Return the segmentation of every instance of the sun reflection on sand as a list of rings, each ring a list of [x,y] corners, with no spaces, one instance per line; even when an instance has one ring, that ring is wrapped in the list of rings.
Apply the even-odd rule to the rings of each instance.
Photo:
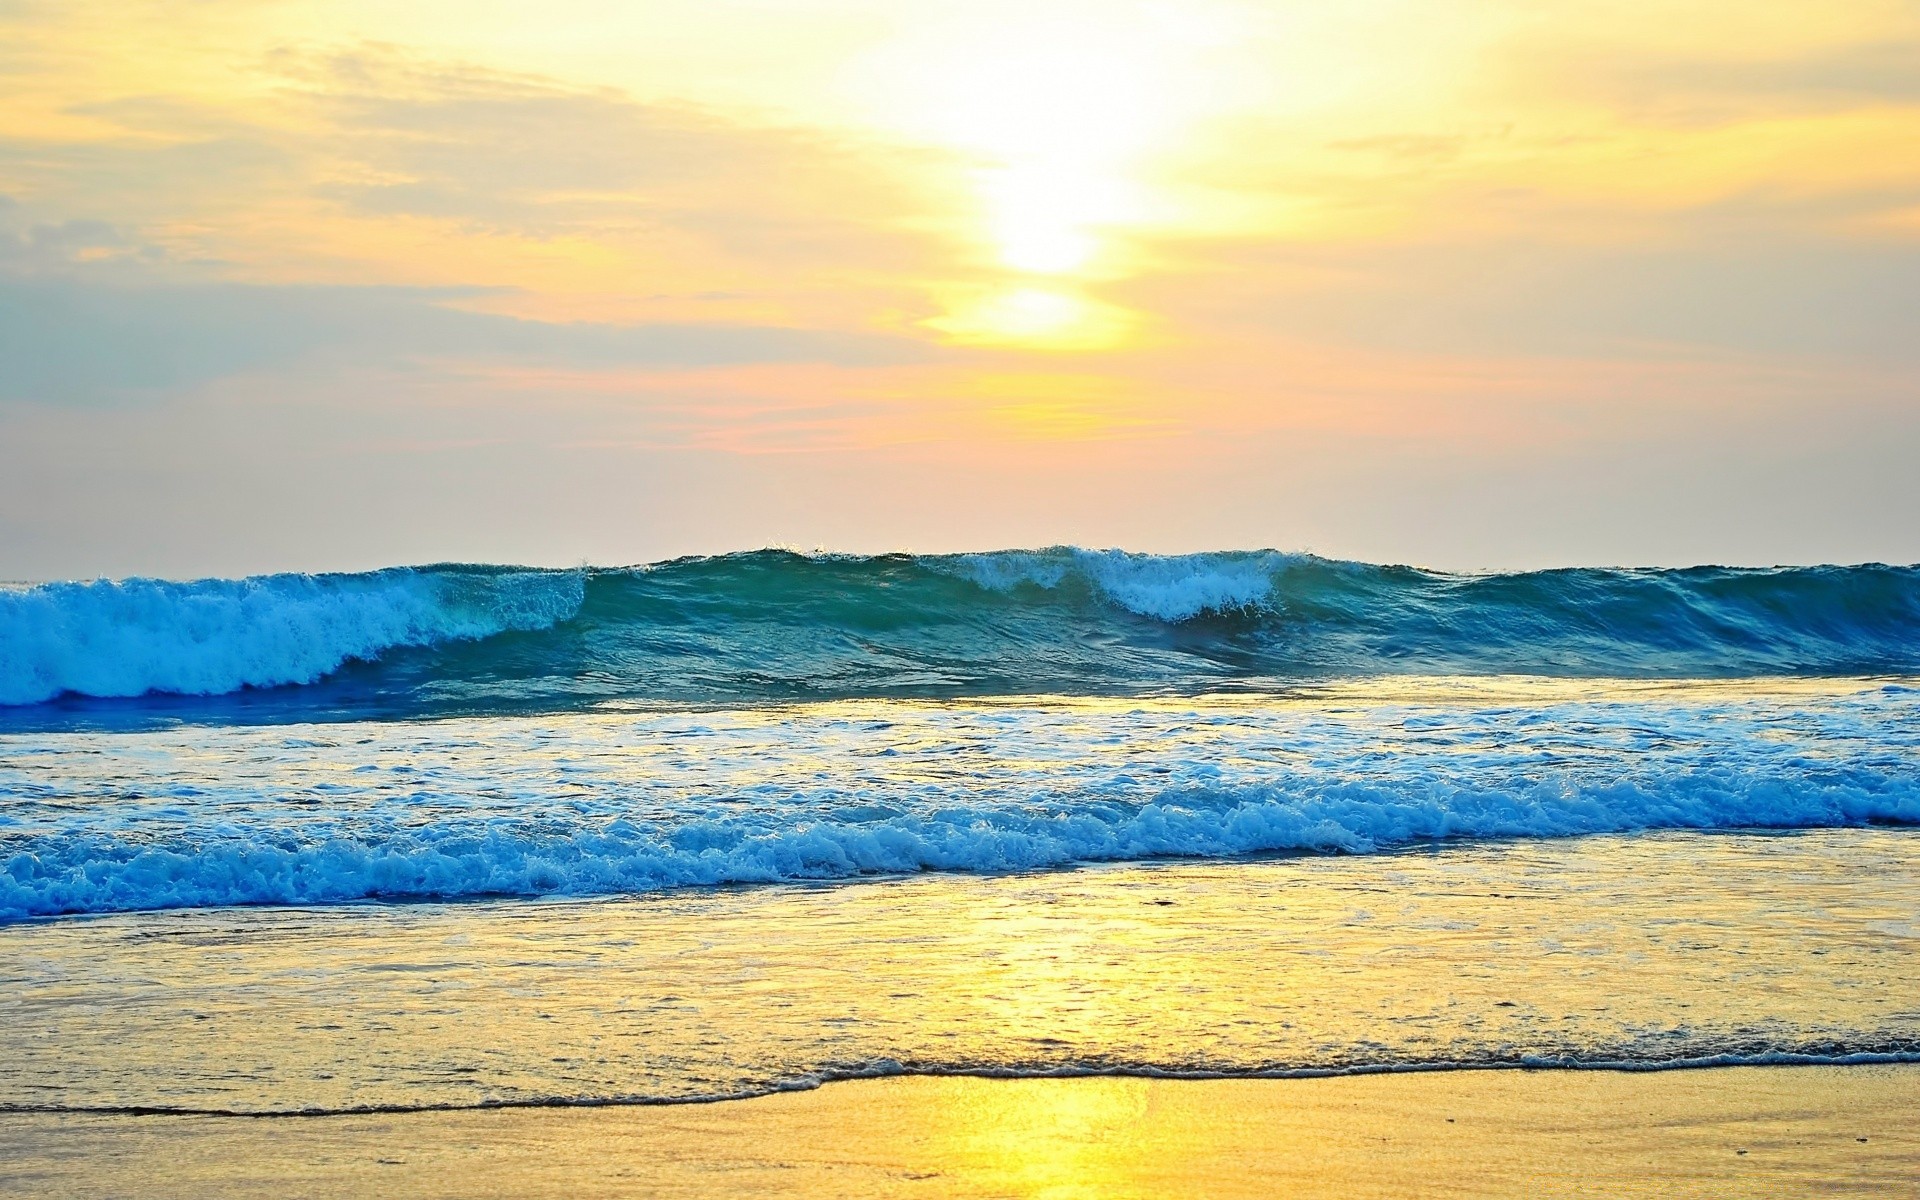
[[[1064,1199],[1125,1194],[1142,1174],[1140,1157],[1164,1148],[1143,1144],[1137,1135],[1146,1128],[1154,1093],[1144,1079],[1081,1079],[1066,1087],[985,1090],[976,1086],[930,1088],[932,1102],[913,1114],[925,1123],[918,1131],[930,1157],[990,1173],[1010,1195]]]
[[[1457,1072],[1303,1080],[1182,1081],[1102,1078],[1007,1080],[920,1077],[857,1081],[735,1104],[428,1113],[290,1121],[56,1115],[17,1117],[0,1129],[0,1187],[30,1181],[34,1191],[109,1195],[167,1193],[208,1197],[282,1194],[296,1177],[303,1192],[333,1196],[508,1197],[547,1195],[682,1197],[949,1197],[1131,1200],[1172,1196],[1251,1200],[1470,1194],[1485,1197],[1658,1194],[1794,1195],[1830,1192],[1838,1181],[1861,1193],[1906,1194],[1920,1140],[1911,1097],[1920,1066],[1763,1068],[1673,1072]]]

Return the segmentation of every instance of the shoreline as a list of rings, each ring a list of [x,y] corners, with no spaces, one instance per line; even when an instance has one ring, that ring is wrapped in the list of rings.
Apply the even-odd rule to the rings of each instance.
[[[0,1193],[88,1195],[191,1194],[214,1197],[285,1195],[290,1189],[328,1195],[511,1196],[564,1190],[573,1195],[1145,1196],[1150,1195],[1554,1195],[1655,1186],[1665,1195],[1760,1195],[1795,1189],[1894,1195],[1920,1177],[1920,1064],[1832,1066],[1733,1066],[1647,1071],[1536,1068],[1382,1072],[1317,1078],[1196,1080],[1106,1075],[1014,1079],[961,1075],[906,1075],[834,1081],[812,1088],[726,1102],[494,1108],[278,1118],[9,1112],[0,1117]]]
[[[923,876],[853,888],[774,888],[629,901],[315,909],[183,910],[0,930],[0,957],[20,964],[0,1010],[9,1020],[0,1108],[66,1101],[125,1112],[370,1112],[534,1102],[732,1097],[839,1076],[962,1071],[977,1075],[1312,1076],[1470,1067],[1666,1068],[1809,1055],[1915,1054],[1920,1042],[1902,997],[1920,988],[1911,913],[1920,900],[1911,833],[1848,830],[1791,837],[1659,835],[1459,847],[1442,854],[1135,866],[1014,876]]]
[[[559,1097],[461,1102],[249,1110],[186,1106],[0,1103],[0,1121],[16,1116],[68,1116],[134,1118],[202,1118],[271,1122],[363,1117],[396,1117],[510,1111],[602,1110],[726,1106],[854,1084],[906,1080],[973,1080],[989,1082],[1044,1082],[1082,1080],[1128,1080],[1187,1083],[1281,1082],[1402,1076],[1486,1073],[1607,1073],[1629,1075],[1749,1069],[1774,1070],[1806,1068],[1920,1067],[1920,1049],[1901,1051],[1865,1051],[1826,1055],[1786,1052],[1757,1055],[1725,1054],[1665,1061],[1599,1060],[1589,1062],[1566,1060],[1365,1064],[1347,1067],[1306,1067],[1235,1071],[1086,1067],[1020,1069],[993,1067],[947,1069],[906,1065],[894,1069],[827,1071],[814,1078],[728,1093],[693,1095]]]

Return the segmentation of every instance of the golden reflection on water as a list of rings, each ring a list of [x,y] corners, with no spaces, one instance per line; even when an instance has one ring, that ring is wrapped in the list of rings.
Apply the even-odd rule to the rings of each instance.
[[[544,1097],[716,1095],[879,1064],[997,1070],[1152,1068],[1211,1071],[1563,1055],[1657,1057],[1840,1041],[1850,1044],[1920,1038],[1919,840],[1908,830],[1829,830],[1788,835],[1662,834],[1457,846],[1438,851],[1224,863],[1164,863],[1006,876],[928,876],[847,886],[728,889],[608,901],[186,911],[7,926],[0,939],[0,1102],[169,1105],[250,1109],[526,1100]],[[1134,1093],[1096,1091],[1057,1119],[1075,1128],[1098,1126]],[[957,1115],[951,1137],[998,1138]]]

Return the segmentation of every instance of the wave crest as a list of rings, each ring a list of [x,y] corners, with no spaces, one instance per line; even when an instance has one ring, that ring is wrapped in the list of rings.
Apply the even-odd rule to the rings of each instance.
[[[584,577],[579,573],[394,569],[359,575],[284,575],[177,583],[146,579],[51,584],[0,594],[0,705],[35,704],[71,692],[97,697],[131,697],[153,692],[211,696],[246,688],[312,683],[352,660],[371,660],[390,648],[486,638],[506,631],[545,629],[577,611],[584,597]]]
[[[981,586],[999,592],[1011,592],[1023,584],[1053,591],[1074,578],[1082,581],[1107,600],[1135,614],[1167,622],[1183,622],[1207,614],[1226,614],[1270,607],[1277,584],[1286,570],[1315,560],[1302,556],[1266,551],[1165,556],[1122,551],[1066,548],[1042,551],[1020,551],[962,555],[950,560],[965,576]]]
[[[1660,570],[1581,569],[1462,576],[1263,550],[1171,555],[1059,548],[948,556],[804,555],[779,551],[684,559],[637,568],[554,571],[483,567],[398,568],[361,575],[284,575],[232,581],[53,584],[0,593],[0,706],[28,706],[57,697],[212,696],[322,681],[312,688],[235,699],[216,718],[296,719],[321,711],[373,717],[576,708],[613,700],[719,704],[887,696],[1106,695],[1271,687],[1278,681],[1399,674],[1667,678],[1920,673],[1920,568],[1884,566]],[[147,707],[187,716],[183,705],[156,698]]]

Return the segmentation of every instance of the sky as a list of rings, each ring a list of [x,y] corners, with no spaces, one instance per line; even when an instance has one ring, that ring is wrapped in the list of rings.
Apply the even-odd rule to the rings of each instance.
[[[947,0],[416,0],[0,0],[0,579],[230,574],[446,561],[619,564],[767,546],[922,552],[1065,544],[1176,551],[1257,546],[1450,568],[1920,560],[1920,0],[1301,1]]]

